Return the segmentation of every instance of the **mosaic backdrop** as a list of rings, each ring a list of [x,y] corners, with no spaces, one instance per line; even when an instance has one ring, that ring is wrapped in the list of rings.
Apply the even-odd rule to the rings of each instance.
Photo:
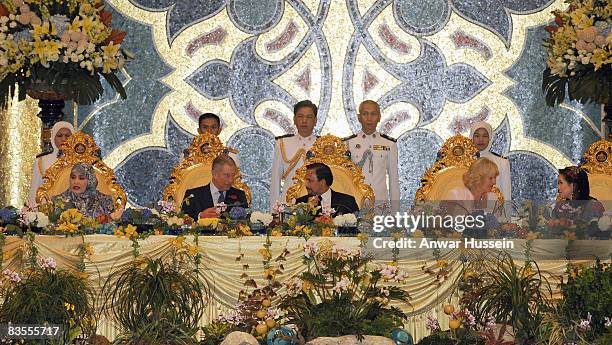
[[[513,177],[513,198],[552,198],[556,190],[556,169],[577,162],[587,145],[600,138],[600,109],[567,102],[556,108],[546,107],[541,88],[541,72],[545,66],[544,25],[552,19],[551,11],[564,7],[562,0],[326,0],[111,0],[114,24],[129,32],[124,44],[137,58],[122,71],[129,99],[121,100],[109,93],[94,106],[79,108],[78,127],[94,136],[108,165],[114,168],[133,205],[145,206],[158,200],[172,170],[197,131],[197,116],[204,111],[221,114],[225,127],[221,137],[230,146],[238,149],[244,178],[253,191],[255,209],[267,209],[274,136],[293,132],[291,108],[296,101],[309,98],[321,107],[315,132],[346,136],[359,130],[355,109],[362,99],[376,99],[382,107],[381,131],[398,139],[401,198],[411,200],[425,170],[430,166],[444,140],[458,131],[467,135],[471,122],[485,119],[497,129],[493,150],[510,158]]]

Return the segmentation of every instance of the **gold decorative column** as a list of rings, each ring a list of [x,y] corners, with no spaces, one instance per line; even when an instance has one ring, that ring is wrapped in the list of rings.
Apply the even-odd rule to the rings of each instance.
[[[36,100],[29,98],[19,103],[16,96],[6,109],[0,109],[0,207],[11,206],[19,207],[23,205],[27,199],[31,182],[32,166],[36,155],[40,153],[40,139],[41,121],[37,116],[39,109]]]

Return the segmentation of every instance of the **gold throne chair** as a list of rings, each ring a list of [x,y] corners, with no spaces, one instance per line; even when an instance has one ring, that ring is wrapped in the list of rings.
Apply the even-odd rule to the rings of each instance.
[[[317,139],[310,150],[302,167],[298,168],[293,178],[294,184],[288,189],[286,200],[289,203],[293,203],[294,199],[307,194],[305,185],[306,169],[307,165],[314,163],[323,163],[330,167],[333,175],[333,183],[331,187],[334,191],[352,195],[359,205],[360,209],[369,204],[373,205],[375,200],[373,189],[364,182],[364,178],[362,174],[362,170],[351,161],[348,154],[349,150],[345,143],[338,137],[331,135],[326,135]]]
[[[427,170],[421,180],[421,186],[417,191],[415,197],[416,201],[422,201],[445,200],[448,191],[454,188],[463,186],[463,174],[467,171],[469,167],[476,159],[475,154],[479,151],[473,144],[472,140],[459,134],[458,134],[446,140],[439,153],[441,157],[432,167]],[[504,198],[497,186],[494,186],[492,192],[496,194],[499,204],[503,203]]]
[[[179,210],[181,206],[185,192],[190,189],[206,185],[212,180],[212,163],[215,158],[224,153],[229,152],[230,149],[223,145],[219,138],[213,134],[205,133],[195,137],[187,150],[187,157],[180,162],[174,169],[171,175],[170,180],[163,193],[163,199],[167,201],[172,201]],[[251,192],[249,187],[243,182],[239,167],[237,166],[237,171],[232,186],[245,192],[246,198],[250,205],[251,202]]]
[[[69,179],[72,167],[78,163],[85,163],[92,166],[98,181],[97,190],[105,195],[109,195],[113,198],[115,210],[125,207],[127,202],[127,197],[124,190],[116,181],[116,177],[113,170],[104,163],[100,156],[100,150],[92,137],[80,131],[73,134],[62,146],[64,155],[57,160],[52,166],[48,168],[43,179],[43,183],[36,192],[36,200],[38,204],[50,202],[54,196],[61,194],[69,188]]]
[[[580,166],[588,173],[590,192],[591,196],[599,200],[612,200],[612,141],[602,139],[592,144],[591,144],[583,156],[584,163]]]

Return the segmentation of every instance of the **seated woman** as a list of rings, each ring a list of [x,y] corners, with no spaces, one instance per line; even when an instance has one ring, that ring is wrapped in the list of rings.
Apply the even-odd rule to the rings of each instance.
[[[113,198],[100,192],[96,189],[98,182],[93,167],[85,163],[77,163],[72,168],[69,181],[69,189],[53,198],[54,203],[60,201],[68,204],[72,204],[80,212],[86,216],[95,218],[102,215],[111,215],[114,205]]]
[[[558,183],[558,201],[555,206],[552,213],[553,218],[581,219],[587,221],[601,217],[604,212],[604,207],[600,202],[590,196],[590,189],[587,171],[574,165],[563,169],[559,170]]]
[[[487,158],[478,158],[469,168],[463,176],[463,186],[449,190],[445,198],[446,202],[443,204],[449,214],[470,214],[477,210],[482,210],[486,209],[493,212],[497,211],[498,208],[496,204],[497,196],[491,192],[494,185],[499,172],[497,165]]]
[[[53,151],[47,154],[39,156],[35,161],[33,167],[31,186],[28,198],[28,204],[32,207],[36,206],[36,193],[38,189],[43,183],[43,177],[47,169],[57,160],[61,153],[60,150],[61,145],[74,133],[74,127],[70,123],[63,121],[58,122],[52,127],[51,134]]]

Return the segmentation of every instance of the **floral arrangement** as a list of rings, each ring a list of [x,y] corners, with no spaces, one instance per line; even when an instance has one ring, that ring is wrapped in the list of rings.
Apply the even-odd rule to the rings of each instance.
[[[564,11],[555,11],[555,24],[544,28],[551,34],[544,44],[548,51],[547,66],[543,74],[543,87],[548,105],[555,105],[561,103],[565,98],[567,85],[569,98],[584,103],[593,102],[601,104],[609,104],[612,97],[612,8],[608,0],[568,0],[569,7]]]
[[[337,336],[354,334],[361,338],[364,334],[390,336],[392,329],[402,325],[405,316],[398,307],[390,306],[391,301],[410,303],[407,292],[392,284],[406,280],[406,275],[386,267],[371,267],[371,258],[363,254],[363,250],[348,248],[327,239],[317,241],[310,239],[304,245],[303,259],[309,269],[285,283],[287,294],[281,298],[279,306],[287,323],[295,324],[304,338],[308,340],[321,336]]]
[[[62,95],[61,99],[72,99],[80,104],[90,104],[99,99],[103,92],[100,76],[104,77],[113,89],[126,99],[125,90],[116,73],[131,56],[120,46],[127,33],[111,28],[112,14],[104,9],[104,2],[100,0],[1,0],[0,5],[0,107],[4,107],[8,98],[12,98],[18,85],[20,101],[24,99],[27,92],[35,98],[44,98],[50,94]]]

